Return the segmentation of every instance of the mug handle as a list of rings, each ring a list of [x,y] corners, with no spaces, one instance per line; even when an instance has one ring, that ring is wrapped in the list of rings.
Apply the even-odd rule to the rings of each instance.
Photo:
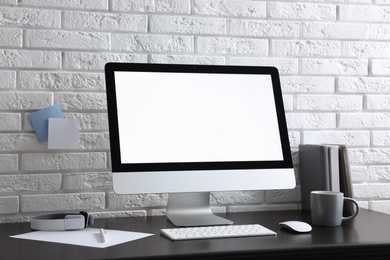
[[[349,201],[355,204],[356,208],[355,212],[351,216],[343,217],[342,218],[343,221],[349,220],[354,218],[355,217],[356,217],[359,212],[359,207],[357,202],[353,199],[348,197],[344,197],[344,201]]]

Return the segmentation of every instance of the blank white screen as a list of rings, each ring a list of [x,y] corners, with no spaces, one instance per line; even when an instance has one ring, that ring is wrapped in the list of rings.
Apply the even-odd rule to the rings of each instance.
[[[175,162],[266,161],[283,160],[282,149],[270,75],[234,74],[169,73],[149,72],[130,72],[120,71],[115,73],[115,78],[121,158],[122,163],[158,163]]]

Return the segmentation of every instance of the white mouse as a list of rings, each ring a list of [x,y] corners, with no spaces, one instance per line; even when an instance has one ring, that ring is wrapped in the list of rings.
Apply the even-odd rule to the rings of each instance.
[[[308,224],[304,222],[300,221],[287,221],[279,223],[280,226],[289,230],[290,230],[301,233],[306,233],[311,231],[312,229],[312,227]]]

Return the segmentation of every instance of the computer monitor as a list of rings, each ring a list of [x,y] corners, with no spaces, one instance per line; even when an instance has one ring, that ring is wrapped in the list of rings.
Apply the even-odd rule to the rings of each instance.
[[[209,201],[209,191],[220,191],[288,189],[295,187],[295,180],[278,71],[273,67],[156,64],[107,63],[105,69],[110,141],[114,192],[122,194],[169,193],[167,216],[175,226],[193,226],[231,224],[230,220],[222,219],[211,212]]]

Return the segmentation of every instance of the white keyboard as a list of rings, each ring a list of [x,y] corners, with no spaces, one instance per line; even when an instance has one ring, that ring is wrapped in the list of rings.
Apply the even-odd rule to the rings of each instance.
[[[179,228],[161,229],[161,234],[167,237],[172,240],[189,240],[200,239],[223,238],[241,237],[258,236],[276,236],[277,233],[258,224],[246,224],[244,225],[236,225],[214,226],[191,227]]]

